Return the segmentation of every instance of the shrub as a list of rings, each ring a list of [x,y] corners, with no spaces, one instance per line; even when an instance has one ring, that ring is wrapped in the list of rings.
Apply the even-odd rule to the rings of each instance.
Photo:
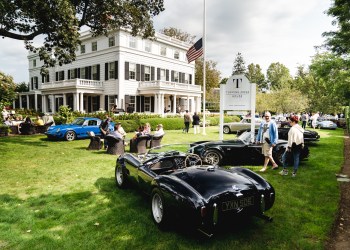
[[[2,124],[0,124],[0,135],[5,135],[6,137],[11,130],[9,126]]]

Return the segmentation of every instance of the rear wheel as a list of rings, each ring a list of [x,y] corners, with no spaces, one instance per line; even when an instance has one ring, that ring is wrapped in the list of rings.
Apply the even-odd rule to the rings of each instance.
[[[276,153],[276,154],[274,158],[275,161],[277,165],[282,166],[283,164],[283,155],[285,152],[285,150],[281,149]]]
[[[231,131],[229,127],[230,126],[224,126],[223,129],[223,133],[227,134],[231,133]]]
[[[222,159],[222,154],[215,150],[207,150],[209,151],[205,152],[204,157],[204,161],[209,164],[214,165],[219,165],[221,163]]]
[[[65,135],[65,139],[68,141],[72,141],[76,139],[76,135],[74,131],[67,131]]]
[[[152,192],[151,198],[152,198],[151,202],[152,216],[153,220],[158,227],[163,228],[168,224],[169,218],[164,198],[161,192],[158,188],[155,188]]]

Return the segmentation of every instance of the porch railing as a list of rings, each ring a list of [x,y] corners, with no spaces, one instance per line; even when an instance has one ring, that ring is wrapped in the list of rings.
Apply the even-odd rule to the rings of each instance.
[[[140,89],[145,88],[164,88],[169,89],[184,90],[201,91],[201,86],[197,85],[188,84],[182,83],[173,82],[161,81],[151,81],[149,82],[139,82],[139,87]]]
[[[76,87],[81,86],[93,89],[103,89],[103,82],[98,80],[94,80],[78,79],[73,79],[69,80],[57,81],[52,82],[44,83],[41,84],[41,89],[47,89],[56,88],[54,89],[69,87]]]

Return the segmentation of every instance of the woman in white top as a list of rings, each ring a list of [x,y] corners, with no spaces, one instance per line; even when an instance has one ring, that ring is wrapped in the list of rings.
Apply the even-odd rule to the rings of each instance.
[[[294,166],[293,170],[292,177],[295,177],[298,170],[300,159],[300,153],[304,146],[304,130],[298,123],[298,117],[296,116],[291,116],[290,119],[290,123],[291,127],[288,133],[288,146],[282,158],[283,160],[283,170],[279,173],[282,175],[288,175],[287,164],[288,166],[287,160],[288,154],[292,153],[293,157],[293,166]]]

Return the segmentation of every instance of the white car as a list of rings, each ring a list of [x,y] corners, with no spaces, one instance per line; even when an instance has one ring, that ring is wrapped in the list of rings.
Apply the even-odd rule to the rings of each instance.
[[[240,122],[236,122],[226,123],[223,124],[223,133],[227,134],[232,133],[237,133],[251,129],[251,118],[243,118]],[[258,129],[262,121],[262,119],[260,118],[255,118],[255,128]]]

